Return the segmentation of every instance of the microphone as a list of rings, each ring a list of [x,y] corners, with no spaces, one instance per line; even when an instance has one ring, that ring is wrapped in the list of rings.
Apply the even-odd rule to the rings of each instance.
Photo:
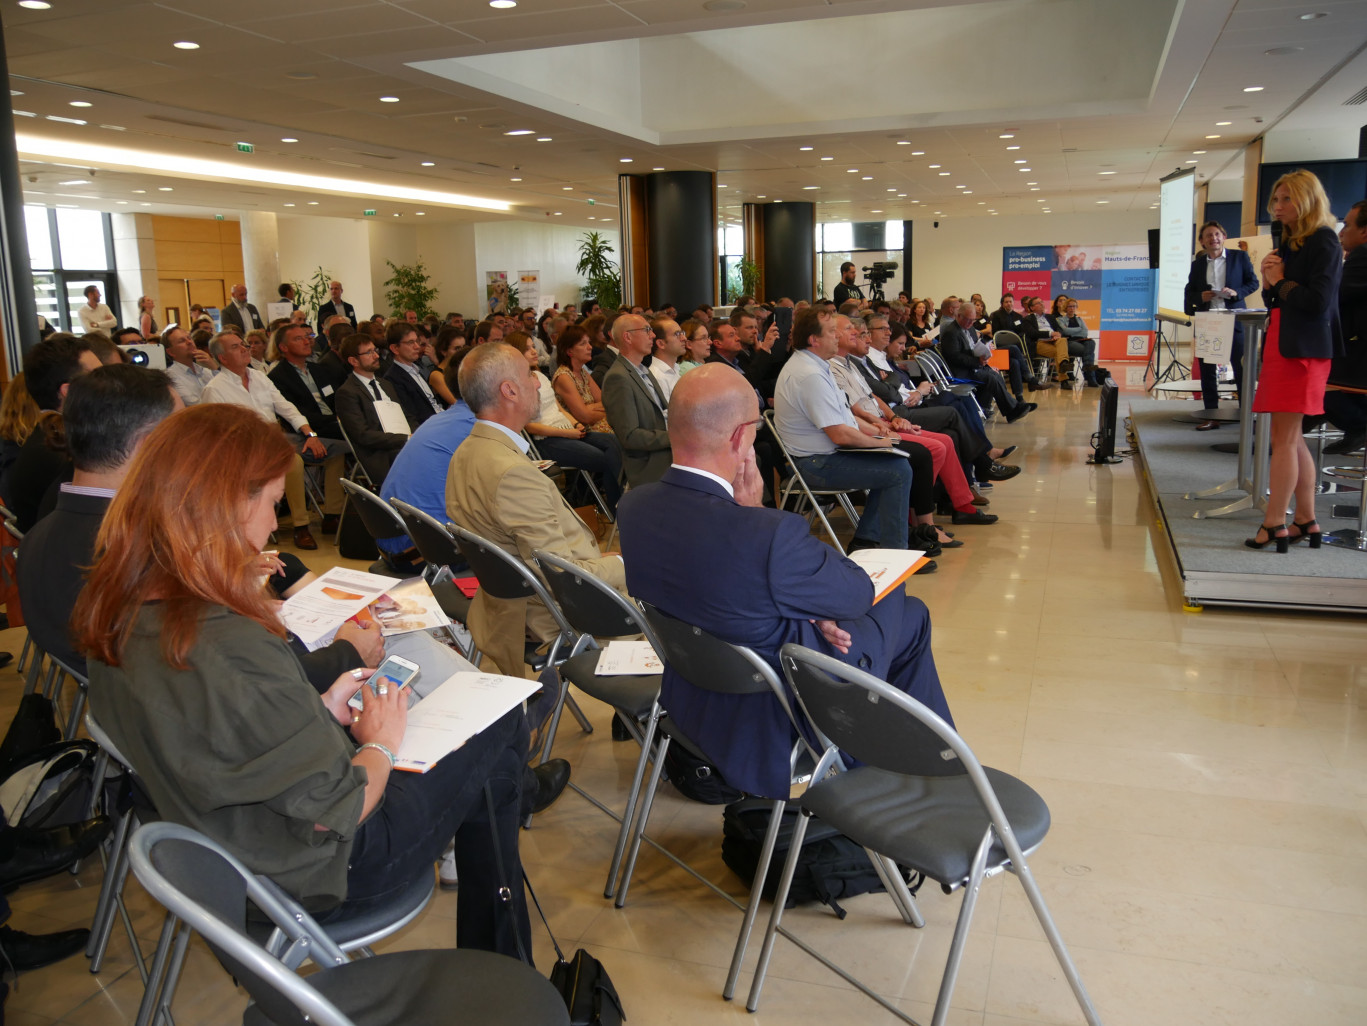
[[[1279,220],[1273,220],[1271,227],[1271,232],[1274,250],[1280,251],[1282,245],[1283,225]]]

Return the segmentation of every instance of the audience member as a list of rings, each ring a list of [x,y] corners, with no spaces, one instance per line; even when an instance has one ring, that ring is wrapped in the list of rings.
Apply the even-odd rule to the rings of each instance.
[[[223,331],[235,326],[243,336],[250,329],[263,329],[265,325],[255,305],[248,302],[248,291],[246,285],[238,283],[233,286],[230,293],[230,301],[221,309],[221,322]]]
[[[682,372],[678,364],[687,351],[687,335],[677,322],[665,319],[657,319],[650,324],[654,339],[649,370],[654,379],[667,403]]]
[[[37,426],[40,412],[28,391],[22,371],[9,381],[0,400],[0,481],[3,481],[9,469],[17,458],[24,444]]]
[[[711,343],[707,322],[697,319],[689,319],[681,327],[685,334],[685,355],[676,363],[681,375],[703,364],[711,354]]]
[[[149,341],[156,340],[158,333],[158,326],[153,313],[156,303],[153,297],[144,295],[139,298],[136,330],[142,339]]]
[[[326,384],[315,377],[316,363],[310,364],[307,359],[312,351],[312,341],[306,329],[300,326],[287,324],[276,330],[272,346],[280,353],[280,359],[268,376],[283,397],[299,411],[322,439],[338,441],[344,453],[350,451],[343,439],[333,407],[335,388],[332,384]]]
[[[330,281],[329,289],[330,299],[319,306],[317,313],[317,335],[325,335],[330,317],[339,316],[345,318],[350,324],[354,331],[357,327],[358,323],[353,306],[342,299],[343,287],[340,281]]]
[[[749,646],[779,672],[778,653],[784,643],[798,643],[848,662],[890,682],[952,722],[932,656],[929,615],[924,603],[897,588],[876,605],[867,573],[813,536],[806,521],[796,514],[760,508],[761,483],[751,447],[760,414],[752,387],[727,367],[712,364],[686,376],[676,388],[670,427],[675,463],[660,481],[629,492],[622,501],[621,538],[631,594],[730,643]],[[667,665],[660,698],[680,727],[706,751],[728,751],[728,783],[749,793],[771,796],[788,795],[792,728],[775,698],[768,694],[734,696],[696,689]],[[833,327],[802,310],[793,324],[799,350],[790,365],[803,366]],[[898,456],[869,455],[870,460],[904,463]],[[679,524],[688,525],[687,540],[680,542]]]
[[[386,332],[386,343],[393,362],[384,377],[393,387],[411,429],[415,429],[427,419],[445,409],[432,391],[418,365],[422,347],[414,327],[406,322],[400,321],[390,325]]]
[[[211,381],[218,369],[217,363],[208,352],[198,346],[189,333],[177,326],[171,326],[163,332],[162,339],[168,360],[168,373],[185,406],[189,407],[199,404],[204,387]]]
[[[861,288],[855,284],[857,276],[857,268],[853,262],[845,261],[840,266],[840,273],[841,279],[835,286],[832,293],[832,299],[837,307],[851,299],[862,302],[864,298]]]
[[[976,311],[970,303],[957,308],[953,319],[942,326],[940,347],[946,364],[956,376],[979,382],[976,391],[985,408],[992,402],[996,402],[1009,424],[1018,420],[1037,408],[1035,403],[1026,403],[1011,396],[999,372],[987,364],[992,348],[981,339],[971,325]]]
[[[99,287],[95,285],[85,287],[86,304],[77,308],[76,312],[85,332],[103,332],[107,337],[117,325],[119,321],[107,305],[103,303]]]
[[[623,465],[628,484],[633,487],[659,478],[671,463],[665,413],[668,403],[654,378],[642,362],[653,350],[654,336],[644,317],[628,314],[618,318],[613,324],[613,341],[620,355],[604,376],[602,399],[606,414],[623,452]]]
[[[334,405],[339,423],[355,455],[373,484],[384,482],[397,451],[409,440],[409,433],[386,429],[375,404],[389,403],[390,422],[401,419],[404,425],[408,424],[393,384],[377,377],[380,362],[378,348],[367,334],[353,333],[341,343],[337,353],[350,367],[350,374],[336,389]]]
[[[588,365],[592,357],[592,348],[589,336],[583,327],[578,325],[565,328],[555,343],[557,367],[552,377],[552,386],[561,409],[572,422],[587,428],[592,432],[611,433],[612,429],[603,406],[600,386],[589,372]]]

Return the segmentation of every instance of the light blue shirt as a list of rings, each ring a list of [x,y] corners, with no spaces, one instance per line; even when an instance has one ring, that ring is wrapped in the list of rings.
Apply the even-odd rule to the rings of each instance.
[[[379,491],[384,499],[398,498],[430,514],[443,524],[448,518],[445,505],[445,493],[448,469],[455,450],[468,436],[476,421],[474,414],[464,402],[458,400],[453,406],[425,421],[398,452]],[[411,547],[411,541],[404,536],[398,539],[380,540],[377,544],[388,553],[400,553]]]
[[[823,429],[841,424],[857,428],[857,423],[849,408],[846,397],[838,385],[827,362],[807,349],[795,350],[779,375],[774,396],[775,427],[792,456],[824,455],[834,452],[837,447]]]

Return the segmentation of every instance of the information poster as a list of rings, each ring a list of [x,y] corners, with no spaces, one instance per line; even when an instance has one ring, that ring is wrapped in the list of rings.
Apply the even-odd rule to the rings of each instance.
[[[486,271],[486,315],[491,315],[497,313],[506,313],[508,309],[508,277],[506,271]]]
[[[1147,244],[1076,243],[1003,248],[1002,292],[1012,292],[1020,309],[1025,295],[1043,297],[1049,311],[1054,297],[1064,294],[1078,301],[1078,314],[1088,326],[1090,336],[1098,341],[1099,361],[1146,360],[1153,338],[1153,271],[1149,268]]]
[[[523,270],[518,272],[518,303],[523,308],[531,308],[539,314],[542,310],[539,281],[539,270]]]

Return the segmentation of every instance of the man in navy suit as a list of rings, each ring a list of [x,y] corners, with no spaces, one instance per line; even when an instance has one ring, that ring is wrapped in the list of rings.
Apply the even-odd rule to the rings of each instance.
[[[1233,310],[1246,308],[1244,297],[1259,289],[1260,283],[1247,254],[1240,249],[1230,250],[1225,249],[1226,232],[1218,222],[1209,221],[1202,225],[1198,238],[1204,250],[1193,262],[1184,294],[1184,307],[1187,314],[1212,310]],[[1204,409],[1211,410],[1218,408],[1217,366],[1209,361],[1201,361],[1200,379]],[[1236,320],[1230,360],[1233,369],[1236,386],[1242,386],[1243,328]],[[1206,420],[1197,425],[1197,430],[1210,430],[1220,426],[1220,420]]]
[[[710,363],[681,377],[670,404],[669,430],[674,462],[659,481],[629,490],[618,509],[627,587],[633,596],[729,642],[749,646],[778,669],[778,651],[790,641],[830,654],[889,681],[949,720],[950,715],[932,657],[929,615],[924,603],[898,589],[874,606],[871,580],[862,569],[814,537],[802,516],[761,506],[762,484],[755,462],[753,439],[761,418],[754,389],[731,367]],[[766,796],[787,796],[789,788],[788,756],[793,739],[787,718],[773,695],[721,695],[696,689],[666,666],[661,701],[684,732],[717,761],[726,781],[745,792]],[[682,524],[693,541],[679,541]]]
[[[330,299],[319,306],[316,336],[320,337],[325,336],[328,321],[331,317],[340,316],[347,318],[354,330],[358,325],[354,307],[342,299],[343,287],[339,281],[332,281],[329,287]]]
[[[429,418],[443,411],[445,406],[434,394],[418,362],[422,354],[422,347],[414,327],[406,322],[397,322],[388,327],[386,340],[393,361],[383,378],[392,385],[411,429],[415,430]]]

